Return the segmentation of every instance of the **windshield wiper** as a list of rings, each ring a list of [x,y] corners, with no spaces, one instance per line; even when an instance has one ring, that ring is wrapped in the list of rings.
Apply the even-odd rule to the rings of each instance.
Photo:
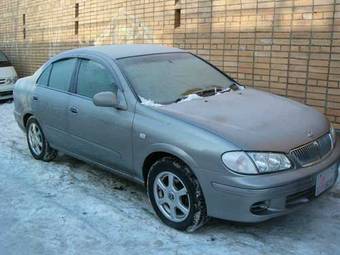
[[[175,101],[176,103],[180,101],[184,100],[189,97],[187,96],[193,95],[197,95],[203,97],[211,96],[216,94],[219,93],[223,93],[230,90],[229,88],[225,88],[225,89],[219,86],[213,86],[215,87],[211,87],[203,89],[192,89],[183,93],[183,95],[182,95]]]
[[[187,98],[188,96],[189,95],[185,95],[181,96],[174,101],[176,103],[177,103]]]
[[[211,96],[217,94],[217,93],[222,91],[224,89],[220,87],[211,87],[213,88],[209,88],[203,89],[201,90],[196,92],[195,94],[197,94],[197,95],[205,97],[206,96]]]
[[[239,83],[234,82],[229,86],[229,90],[231,90],[236,91],[240,89],[241,85],[237,84]]]
[[[173,102],[177,102],[176,103],[186,99],[187,98],[191,95],[197,95],[201,97],[206,97],[215,95],[218,93],[223,93],[231,91],[231,90],[234,91],[241,90],[239,89],[243,87],[234,81],[232,84],[225,88],[223,88],[219,86],[211,86],[207,88],[203,89],[195,88],[196,89],[191,89],[185,92],[178,98]]]

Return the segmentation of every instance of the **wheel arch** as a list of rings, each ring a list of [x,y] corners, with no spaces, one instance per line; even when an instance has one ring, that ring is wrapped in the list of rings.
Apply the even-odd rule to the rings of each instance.
[[[27,122],[30,117],[34,115],[33,114],[29,112],[27,114],[26,112],[23,116],[23,124],[25,128],[27,123]]]
[[[195,175],[195,170],[194,170],[197,166],[197,164],[191,156],[181,149],[172,145],[166,144],[158,144],[152,146],[152,149],[147,152],[144,158],[141,169],[142,169],[142,175],[145,186],[146,184],[147,178],[150,168],[155,162],[163,157],[164,157],[168,156],[173,157],[181,161],[189,167],[194,175]]]
[[[172,151],[166,150],[164,149],[151,152],[144,160],[143,169],[143,173],[146,186],[151,203],[156,213],[164,223],[174,228],[181,230],[185,230],[191,232],[202,226],[209,218],[207,213],[207,209],[206,202],[203,190],[196,173],[198,168],[194,160],[187,154],[184,151],[177,148],[179,150]],[[174,157],[176,161],[175,167],[181,170],[180,172],[185,176],[191,185],[190,184],[191,195],[188,195],[194,200],[189,200],[194,203],[190,210],[192,212],[190,217],[185,218],[183,222],[176,223],[166,218],[166,217],[157,204],[156,200],[154,196],[154,182],[156,175],[152,175],[150,184],[148,181],[149,177],[148,175],[151,165],[159,159],[165,156],[166,157]],[[156,174],[158,174],[163,171],[163,168],[158,168]],[[179,162],[176,160],[180,160],[182,162],[178,164]],[[179,224],[181,225],[174,225]]]

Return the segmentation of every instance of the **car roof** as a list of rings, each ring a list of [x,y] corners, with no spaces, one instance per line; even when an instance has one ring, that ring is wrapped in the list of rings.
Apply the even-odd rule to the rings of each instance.
[[[68,53],[79,54],[84,53],[88,54],[89,53],[95,54],[100,53],[104,54],[114,59],[144,55],[155,54],[167,53],[180,52],[186,52],[182,50],[177,48],[176,48],[159,45],[153,44],[127,44],[123,45],[116,45],[94,46],[89,47],[74,49],[66,52]]]

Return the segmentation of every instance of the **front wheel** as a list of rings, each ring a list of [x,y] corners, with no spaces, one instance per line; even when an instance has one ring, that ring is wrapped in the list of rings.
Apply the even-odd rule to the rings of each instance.
[[[159,217],[166,225],[179,230],[191,232],[203,225],[207,220],[207,211],[202,191],[196,178],[188,167],[183,162],[171,157],[164,157],[153,164],[150,169],[147,182],[147,187],[148,193],[152,206]]]
[[[34,158],[38,160],[49,161],[53,160],[57,155],[57,151],[51,148],[48,143],[40,126],[38,122],[34,117],[30,117],[27,122],[26,127],[26,133],[28,146],[31,153]]]

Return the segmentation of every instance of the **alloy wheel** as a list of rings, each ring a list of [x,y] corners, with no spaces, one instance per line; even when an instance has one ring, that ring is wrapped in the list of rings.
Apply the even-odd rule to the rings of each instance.
[[[166,171],[158,174],[155,179],[154,183],[153,188],[154,195],[157,206],[164,216],[170,220],[175,222],[179,222],[183,221],[188,217],[190,210],[190,200],[188,192],[186,187],[180,178],[171,172]]]
[[[43,147],[43,139],[41,131],[39,126],[35,123],[31,123],[29,127],[28,134],[28,140],[31,148],[36,155],[40,155],[42,153]]]

